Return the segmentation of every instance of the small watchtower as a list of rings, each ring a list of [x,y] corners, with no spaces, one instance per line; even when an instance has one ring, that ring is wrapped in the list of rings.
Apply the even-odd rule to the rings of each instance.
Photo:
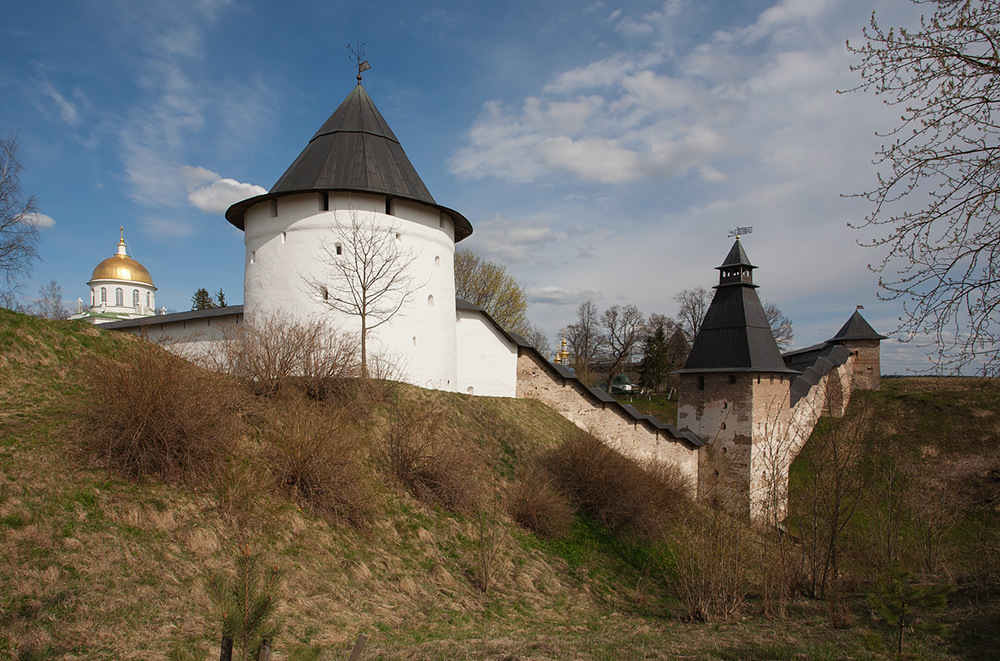
[[[827,344],[839,344],[850,350],[853,357],[852,364],[852,389],[875,390],[880,386],[880,341],[888,338],[876,332],[860,313],[857,309],[835,336],[827,340]]]
[[[678,412],[678,427],[693,432],[707,444],[700,449],[698,498],[720,505],[738,515],[749,516],[760,511],[768,478],[769,455],[776,439],[784,438],[789,408],[789,390],[792,377],[798,373],[785,367],[753,282],[753,269],[738,236],[722,265],[716,268],[720,273],[716,291],[684,368],[675,373],[680,376]]]

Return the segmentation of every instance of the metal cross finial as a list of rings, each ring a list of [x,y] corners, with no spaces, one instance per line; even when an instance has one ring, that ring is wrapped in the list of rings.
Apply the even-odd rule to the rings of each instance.
[[[365,60],[365,43],[357,42],[353,48],[349,43],[347,46],[352,58],[356,61],[358,69],[357,80],[360,85],[363,76],[361,74],[371,68],[371,66],[367,60]]]
[[[730,230],[728,236],[734,237],[738,240],[741,235],[749,234],[753,232],[753,227],[748,226],[746,227],[738,227],[732,230]]]
[[[124,244],[124,227],[120,225],[120,243]]]

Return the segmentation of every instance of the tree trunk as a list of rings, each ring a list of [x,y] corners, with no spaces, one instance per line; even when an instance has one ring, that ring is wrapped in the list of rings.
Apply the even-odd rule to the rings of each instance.
[[[233,643],[231,636],[227,634],[223,634],[222,638],[220,656],[220,661],[232,661]]]

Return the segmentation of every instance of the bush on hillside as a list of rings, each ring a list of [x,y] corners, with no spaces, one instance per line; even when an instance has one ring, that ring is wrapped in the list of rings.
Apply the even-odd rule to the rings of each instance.
[[[512,519],[522,526],[542,537],[551,538],[562,537],[568,533],[575,514],[575,510],[567,497],[555,487],[553,477],[538,467],[532,467],[527,471],[511,486],[507,500],[507,510]]]
[[[89,361],[84,371],[88,400],[83,413],[82,446],[89,456],[104,468],[132,477],[150,475],[169,480],[202,484],[210,481],[217,473],[231,443],[240,431],[236,392],[226,378],[203,370],[149,343],[138,342],[119,358],[95,357]]]
[[[273,395],[290,385],[295,385],[315,397],[323,398],[338,393],[345,379],[357,377],[359,373],[355,343],[341,333],[334,331],[321,321],[295,321],[275,316],[266,316],[255,320],[253,324],[226,325],[223,340],[215,344],[208,353],[194,358],[209,368],[234,375],[255,394]]]
[[[310,399],[299,393],[288,391],[269,402],[253,419],[268,469],[279,489],[325,518],[357,525],[365,523],[373,509],[373,495],[372,476],[367,467],[364,447],[342,408]]]
[[[752,549],[753,535],[744,523],[716,509],[705,508],[699,511],[691,510],[685,527],[676,537],[676,572],[672,582],[678,597],[686,608],[688,618],[694,621],[724,621],[738,617],[751,587],[751,576],[756,573]]]
[[[583,508],[604,524],[610,530],[617,533],[626,532],[649,538],[661,538],[690,505],[684,477],[675,466],[659,462],[640,462],[624,456],[590,434],[579,429],[542,460],[542,464],[554,478],[557,486],[567,493]]]
[[[462,443],[446,425],[445,413],[438,407],[397,401],[390,405],[385,427],[379,444],[378,459],[387,472],[405,486],[419,499],[430,504],[438,504],[452,511],[468,514],[474,511],[480,500],[479,478],[484,472],[484,465],[469,445]]]

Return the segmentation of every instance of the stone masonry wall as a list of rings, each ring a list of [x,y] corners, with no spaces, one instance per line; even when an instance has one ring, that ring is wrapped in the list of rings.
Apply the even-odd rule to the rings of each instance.
[[[687,397],[679,409],[679,427],[688,427],[707,444],[700,449],[627,414],[615,405],[602,402],[578,380],[561,376],[531,352],[523,352],[517,359],[517,397],[541,400],[579,427],[591,433],[625,455],[641,460],[653,459],[675,464],[690,481],[692,497],[712,501],[745,515],[783,518],[787,506],[788,468],[799,453],[822,415],[843,416],[853,388],[857,387],[855,357],[829,371],[793,407],[789,406],[789,378],[763,375],[759,384],[755,377],[741,376],[731,383],[727,374],[708,375],[704,390],[698,390],[694,375],[687,375]]]
[[[853,370],[854,388],[869,390],[877,389],[880,384],[880,342],[876,340],[855,340],[844,342],[844,346],[853,353]]]
[[[752,428],[752,384],[750,376],[745,374],[737,376],[724,373],[711,373],[703,375],[680,374],[678,426],[692,430],[706,445],[700,449],[698,492],[699,500],[722,506],[731,511],[746,511],[748,504],[746,488],[751,458]]]
[[[625,455],[640,460],[654,459],[661,462],[674,464],[690,481],[690,495],[694,498],[698,475],[698,455],[697,448],[682,440],[675,439],[667,432],[655,429],[651,425],[634,419],[616,406],[602,403],[578,380],[562,378],[550,368],[542,365],[539,358],[528,351],[518,357],[517,397],[536,399],[548,405],[579,427],[591,433]]]
[[[751,487],[751,514],[755,517],[764,517],[768,520],[783,520],[787,508],[789,467],[808,440],[820,417],[824,415],[843,416],[851,395],[853,370],[852,360],[843,365],[837,366],[825,375],[791,408],[786,408],[782,415],[765,415],[761,417],[756,434],[760,440],[755,446],[753,481]]]

